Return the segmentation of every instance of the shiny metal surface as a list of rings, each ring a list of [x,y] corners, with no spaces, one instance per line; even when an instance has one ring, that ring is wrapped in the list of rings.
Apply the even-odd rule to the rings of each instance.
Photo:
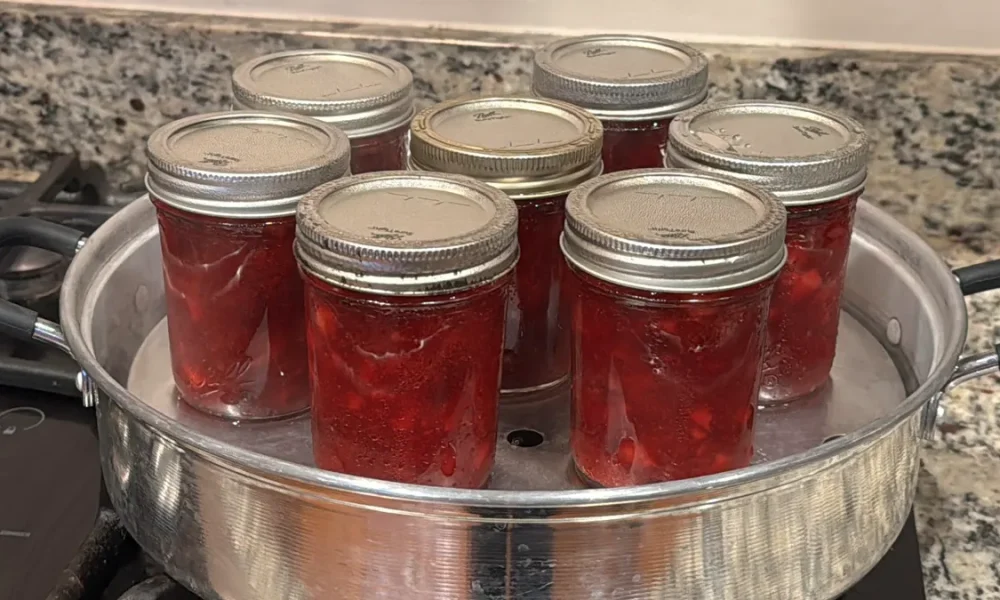
[[[355,176],[325,184],[305,195],[298,205],[295,254],[303,270],[336,286],[387,295],[426,295],[463,290],[495,279],[512,270],[518,257],[517,228],[517,207],[503,192],[470,178],[436,173],[380,172]]]
[[[726,174],[767,189],[788,205],[804,205],[820,203],[840,198],[861,189],[866,179],[870,141],[862,125],[853,119],[835,112],[802,104],[765,100],[742,100],[699,106],[679,116],[670,124],[665,163],[670,166]]]
[[[564,101],[586,108],[601,119],[622,121],[637,120],[654,120],[670,117],[703,101],[707,95],[708,77],[708,60],[701,52],[687,45],[665,39],[638,35],[608,34],[561,39],[550,43],[535,53],[532,81],[533,91],[540,96]]]
[[[848,434],[891,414],[906,397],[906,387],[889,354],[859,321],[844,312],[841,317],[842,334],[838,340],[838,353],[833,372],[833,383],[810,396],[788,406],[762,410],[757,419],[754,442],[756,463],[775,461],[818,446],[831,437]],[[213,418],[190,408],[174,394],[165,319],[155,327],[138,351],[128,377],[127,389],[157,411],[200,435],[272,457],[308,466],[314,465],[311,447],[310,420],[307,415],[275,422],[245,422],[234,425],[227,421]],[[491,490],[570,490],[584,487],[571,468],[569,441],[569,403],[568,386],[553,391],[538,394],[521,402],[502,406],[497,449],[497,463],[489,484]]]
[[[32,338],[37,341],[53,346],[69,354],[73,354],[66,341],[59,324],[40,317],[35,322]]]
[[[329,49],[307,49],[279,52],[252,59],[238,66],[232,76],[234,106],[242,109],[276,111],[318,118],[339,128],[352,138],[374,135],[403,125],[413,117],[413,76],[403,64],[388,58],[371,54]]]
[[[786,210],[770,193],[733,179],[681,170],[650,169],[626,171],[604,175],[577,187],[567,198],[566,219],[560,245],[569,263],[597,278],[630,288],[669,292],[710,292],[743,287],[773,276],[782,268],[787,256],[785,241]]]
[[[196,115],[171,122],[154,131],[147,140],[146,153],[148,161],[147,188],[155,198],[185,211],[198,214],[237,219],[254,219],[292,215],[301,196],[317,186],[340,177],[349,171],[350,143],[343,131],[315,120],[295,115],[245,111]]]
[[[71,266],[62,292],[64,329],[75,356],[102,391],[97,410],[103,466],[109,493],[122,519],[144,549],[183,584],[209,600],[357,598],[435,600],[622,598],[660,600],[831,599],[847,588],[877,562],[899,532],[912,501],[918,468],[922,408],[951,379],[966,333],[964,301],[946,265],[912,233],[867,203],[860,204],[845,297],[855,323],[845,319],[846,339],[862,342],[857,359],[872,360],[867,351],[880,344],[898,367],[856,381],[855,403],[843,413],[855,428],[825,445],[803,439],[803,451],[716,476],[633,488],[526,491],[523,480],[508,483],[517,490],[454,490],[397,484],[328,473],[243,448],[221,435],[206,435],[164,407],[154,406],[125,389],[136,355],[165,314],[154,209],[142,199],[124,209],[99,230]],[[910,384],[909,396],[892,398],[881,386],[886,380]],[[889,405],[886,413],[856,414],[868,399],[870,407]],[[526,460],[517,473],[534,481]],[[894,319],[892,342],[880,338]]]
[[[473,177],[500,189],[516,200],[557,195],[567,193],[580,183],[600,174],[603,128],[599,120],[585,110],[563,102],[530,97],[494,97],[456,100],[439,103],[418,113],[411,124],[410,165],[414,170],[453,173]]]

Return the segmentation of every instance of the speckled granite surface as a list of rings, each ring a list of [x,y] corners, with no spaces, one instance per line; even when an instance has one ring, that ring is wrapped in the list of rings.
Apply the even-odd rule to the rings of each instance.
[[[254,55],[292,47],[342,47],[387,54],[407,64],[416,73],[421,105],[464,93],[498,93],[524,89],[529,79],[532,37],[502,38],[479,35],[473,45],[462,32],[420,32],[339,25],[190,20],[167,16],[112,14],[77,16],[60,11],[9,8],[0,14],[0,171],[17,174],[45,167],[51,153],[73,148],[108,167],[117,183],[137,180],[142,171],[142,141],[154,127],[179,116],[229,107],[228,75],[233,64]],[[877,142],[867,196],[920,234],[955,267],[1000,256],[1000,59],[717,47],[704,49],[712,56],[713,97],[766,97],[820,104],[845,111],[864,122]],[[916,504],[929,599],[1000,599],[1000,377],[974,381],[949,396],[940,439],[928,445]],[[1000,292],[970,299],[971,325],[969,350],[983,350],[1000,335]]]

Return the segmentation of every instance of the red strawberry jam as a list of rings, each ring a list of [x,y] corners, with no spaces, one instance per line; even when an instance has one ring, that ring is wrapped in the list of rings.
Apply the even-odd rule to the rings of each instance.
[[[381,171],[403,170],[407,164],[407,148],[409,125],[408,121],[393,129],[366,137],[355,137],[351,139],[351,173],[358,174]]]
[[[504,338],[504,319],[517,252],[515,206],[503,193],[467,178],[443,175],[388,172],[351,177],[318,188],[304,198],[299,208],[296,252],[305,282],[314,457],[319,468],[391,481],[476,489],[486,484],[493,465],[498,423],[499,382]]]
[[[762,394],[764,398],[778,400],[803,396],[825,384],[833,365],[840,314],[839,307],[844,285],[854,215],[859,193],[854,193],[842,199],[817,205],[789,206],[786,242],[788,250],[788,261],[776,285],[768,322],[769,345],[764,367]]]
[[[760,381],[769,302],[777,275],[785,259],[784,238],[785,211],[775,198],[762,190],[706,175],[666,170],[637,170],[602,176],[570,193],[562,249],[570,265],[565,298],[571,321],[573,363],[571,445],[575,465],[585,480],[599,486],[626,486],[695,477],[748,466],[753,454],[753,427]]]
[[[558,246],[565,215],[565,194],[555,197],[521,201],[517,203],[519,216],[518,235],[522,254],[532,259],[520,262],[515,271],[515,281],[507,314],[505,348],[503,358],[503,387],[518,390],[531,390],[564,380],[569,370],[569,341],[565,315],[559,308],[565,264]]]
[[[300,195],[310,188],[344,174],[348,164],[348,142],[344,134],[329,126],[300,117],[234,112],[198,116],[176,121],[154,132],[148,143],[149,173],[147,183],[159,222],[172,365],[175,383],[182,400],[204,412],[237,419],[266,419],[308,410],[303,294],[292,249],[295,236],[294,209]],[[256,146],[269,148],[263,154]]]
[[[536,53],[533,80],[534,91],[541,96],[570,102],[587,109],[600,119],[605,129],[603,153],[604,172],[609,173],[629,169],[662,167],[670,120],[678,113],[703,101],[707,95],[708,61],[704,55],[691,47],[668,40],[644,36],[624,35],[594,35],[554,41]]]
[[[725,174],[760,185],[775,194],[788,208],[787,244],[789,261],[778,282],[770,311],[761,400],[764,404],[792,401],[815,391],[828,381],[835,354],[842,293],[855,207],[866,178],[869,147],[863,127],[853,119],[814,107],[771,101],[740,101],[700,107],[681,115],[672,125],[666,161],[669,165]]]
[[[569,371],[567,327],[560,306],[563,261],[557,244],[563,226],[565,196],[572,187],[600,173],[601,123],[586,111],[561,102],[535,98],[486,98],[446,102],[429,108],[413,119],[411,142],[411,164],[416,170],[450,172],[471,176],[507,193],[518,204],[519,240],[523,257],[516,268],[512,302],[508,308],[502,382],[505,394],[523,394],[552,387],[565,382]]]
[[[318,118],[343,130],[351,140],[351,172],[355,174],[405,168],[409,123],[414,113],[411,71],[397,61],[373,54],[327,49],[310,49],[279,52],[259,57],[243,63],[234,70],[232,80],[234,103],[238,107],[298,114]]]
[[[752,442],[768,303],[774,282],[772,278],[743,289],[707,294],[660,293],[635,290],[601,281],[573,268],[568,283],[573,311],[575,357],[573,387],[572,451],[579,469],[588,480],[604,486],[622,486],[694,477],[748,466],[753,454]]]
[[[603,120],[604,132],[603,159],[606,173],[625,170],[658,167],[662,165],[670,118],[648,121],[613,121]]]

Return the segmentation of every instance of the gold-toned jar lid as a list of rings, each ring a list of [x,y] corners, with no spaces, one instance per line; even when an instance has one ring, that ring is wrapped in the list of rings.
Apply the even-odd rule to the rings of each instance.
[[[411,126],[411,165],[415,170],[448,172],[470,176],[490,184],[516,199],[550,196],[568,192],[580,183],[600,174],[603,131],[600,121],[585,110],[563,102],[531,97],[495,97],[491,98],[454,100],[435,105],[417,114]]]

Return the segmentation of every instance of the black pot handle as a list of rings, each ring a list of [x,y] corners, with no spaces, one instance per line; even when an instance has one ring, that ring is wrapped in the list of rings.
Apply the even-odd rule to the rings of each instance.
[[[68,257],[74,256],[84,245],[86,238],[84,232],[55,223],[31,217],[11,217],[0,219],[0,247],[29,246],[40,248],[61,254]],[[53,328],[58,326],[38,316],[37,312],[7,301],[0,301],[0,334],[24,341],[37,340],[60,346],[50,336]]]
[[[954,273],[959,282],[961,290],[964,295],[969,295],[991,290],[1000,289],[1000,259],[996,259],[956,269]]]
[[[936,431],[935,426],[942,413],[941,399],[952,390],[962,384],[973,379],[995,373],[1000,369],[1000,340],[996,340],[991,350],[961,357],[943,390],[934,395],[924,410],[921,423],[921,434],[926,439],[933,439]],[[964,296],[992,290],[1000,289],[1000,258],[977,264],[959,268],[953,271]]]

